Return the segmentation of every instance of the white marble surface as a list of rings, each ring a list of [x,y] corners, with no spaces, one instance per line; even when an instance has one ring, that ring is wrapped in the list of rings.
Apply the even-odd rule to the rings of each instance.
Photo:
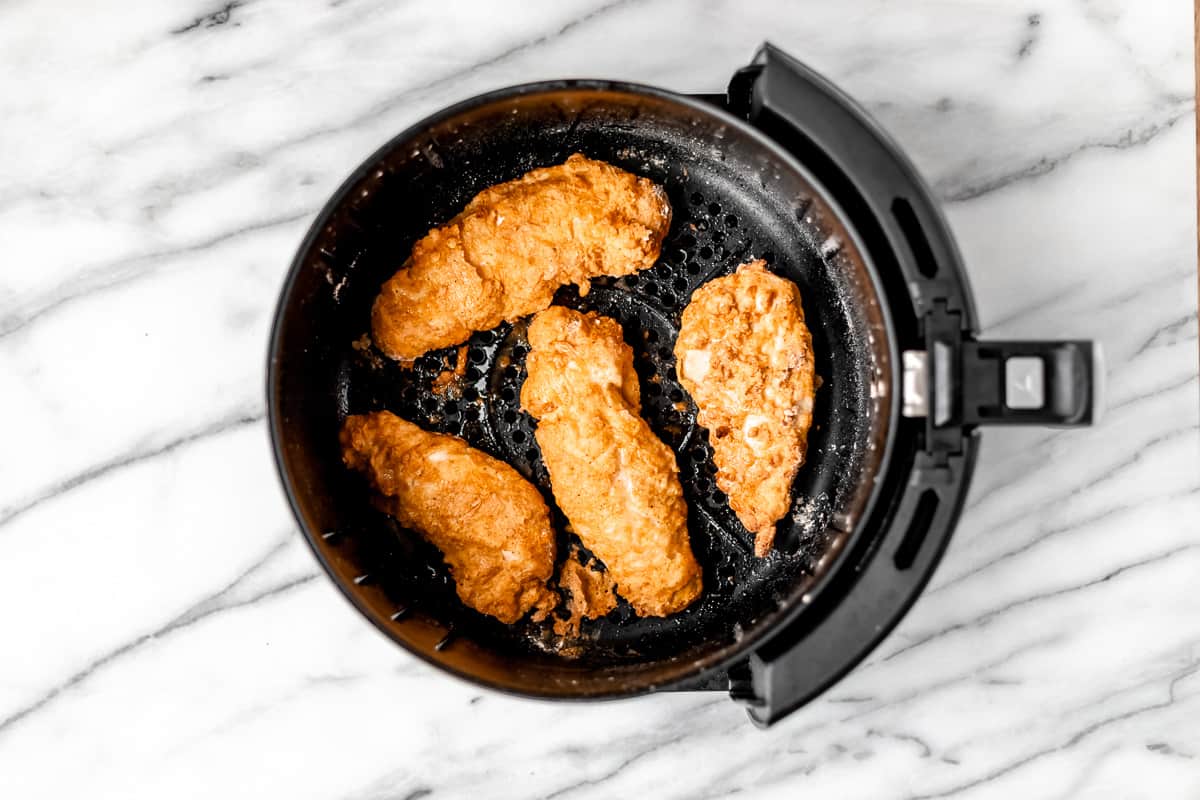
[[[76,3],[9,0],[0,4],[0,733],[0,798],[312,798],[728,796],[855,798],[1200,797],[1200,505],[1192,8],[1187,0],[681,2],[674,0],[395,4],[378,0]],[[988,431],[970,506],[931,590],[870,660],[827,695],[769,732],[756,731],[724,696],[696,694],[570,707],[500,697],[444,677],[397,650],[360,620],[317,570],[280,495],[263,425],[263,370],[269,315],[290,257],[317,208],[353,166],[396,131],[434,109],[482,90],[541,77],[585,76],[635,79],[681,90],[717,90],[767,37],[847,87],[899,137],[943,197],[971,271],[987,335],[1098,337],[1110,356],[1110,410],[1102,426],[1086,431]]]

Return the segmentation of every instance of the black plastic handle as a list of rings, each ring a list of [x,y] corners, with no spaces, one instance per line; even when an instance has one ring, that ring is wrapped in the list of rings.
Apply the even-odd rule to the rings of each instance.
[[[1099,358],[1099,348],[1089,341],[966,341],[962,350],[962,420],[964,424],[1082,426],[1091,425],[1099,413],[1098,390],[1103,382],[1103,371]]]
[[[944,304],[936,304],[923,319],[925,339],[924,377],[927,399],[923,415],[927,417],[927,440],[932,451],[956,452],[962,431],[980,425],[1088,426],[1100,418],[1105,373],[1099,344],[1083,340],[1043,341],[979,341],[964,333],[960,314],[947,311]]]

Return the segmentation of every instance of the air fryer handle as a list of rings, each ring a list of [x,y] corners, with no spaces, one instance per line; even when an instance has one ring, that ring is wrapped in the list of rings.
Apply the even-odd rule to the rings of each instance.
[[[1099,346],[1089,341],[967,341],[962,344],[961,377],[962,424],[1014,425],[1087,426],[1097,420],[1100,413],[1099,397],[1104,375]]]
[[[947,311],[944,303],[937,303],[923,318],[925,350],[904,352],[903,415],[926,418],[928,446],[931,451],[957,452],[962,431],[981,425],[1088,426],[1100,418],[1105,371],[1100,344],[1083,340],[1041,341],[977,341],[963,327],[961,313]]]

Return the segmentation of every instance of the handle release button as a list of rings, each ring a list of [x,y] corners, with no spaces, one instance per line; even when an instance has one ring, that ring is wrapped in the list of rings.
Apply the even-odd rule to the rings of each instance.
[[[1031,410],[1044,408],[1045,402],[1045,364],[1042,358],[1029,356],[1012,356],[1005,361],[1005,404],[1008,408],[1016,410]]]

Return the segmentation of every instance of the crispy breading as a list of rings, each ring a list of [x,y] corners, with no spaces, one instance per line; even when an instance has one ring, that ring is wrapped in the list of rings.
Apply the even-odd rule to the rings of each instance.
[[[375,488],[385,497],[389,512],[402,524],[422,535],[443,552],[455,582],[458,595],[466,605],[506,623],[514,623],[532,609],[548,611],[558,599],[546,586],[554,568],[555,540],[547,507],[539,491],[512,468],[454,436],[428,432],[388,411],[347,417],[340,436],[345,464],[364,473]]]
[[[555,619],[553,627],[556,634],[569,638],[579,638],[583,619],[598,619],[610,613],[617,605],[615,586],[609,574],[583,564],[578,548],[572,544],[570,554],[560,567],[558,585],[567,592],[566,609],[569,615],[568,619]]]
[[[431,350],[463,342],[470,334],[547,308],[559,286],[574,282],[584,294],[592,277],[629,275],[654,265],[671,221],[671,209],[664,190],[652,182],[605,163],[574,154],[560,165],[534,170],[520,178],[488,188],[476,196],[457,217],[417,242],[403,268],[384,284],[372,310],[373,341],[393,359],[411,360]]]
[[[687,529],[687,510],[672,449],[658,439],[640,415],[640,392],[631,349],[624,341],[619,323],[594,313],[585,314],[562,307],[552,307],[536,315],[529,328],[528,376],[521,391],[522,406],[538,420],[536,439],[549,472],[555,498],[583,542],[605,565],[619,592],[642,615],[663,616],[682,610],[698,597],[702,588],[701,570],[692,553]]]
[[[755,553],[764,557],[773,545],[776,523],[789,511],[792,482],[805,457],[814,399],[814,361],[811,336],[805,324],[799,289],[792,282],[769,272],[762,260],[741,265],[735,274],[710,281],[696,290],[683,314],[675,351],[679,380],[698,406],[698,422],[709,430],[717,471],[716,482],[747,529],[755,534]]]

